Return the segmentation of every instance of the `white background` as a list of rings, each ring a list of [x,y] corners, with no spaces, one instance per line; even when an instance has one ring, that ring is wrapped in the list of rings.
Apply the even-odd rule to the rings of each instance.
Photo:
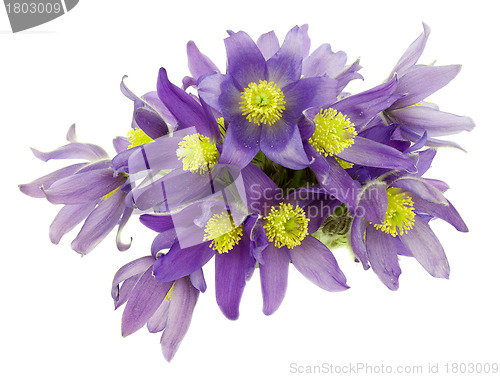
[[[6,13],[0,8],[0,96],[2,193],[0,335],[0,374],[7,376],[155,375],[280,376],[294,375],[291,364],[306,365],[367,363],[373,366],[424,365],[439,363],[444,376],[446,362],[499,362],[499,299],[498,193],[499,23],[494,1],[250,1],[143,1],[113,2],[82,0],[71,12],[56,20],[23,33],[11,34]],[[415,260],[403,259],[399,292],[388,291],[372,272],[353,264],[347,251],[340,250],[335,253],[352,289],[340,294],[321,291],[291,267],[288,293],[279,311],[269,318],[262,314],[258,273],[248,284],[241,305],[240,320],[232,322],[223,317],[215,302],[212,261],[205,270],[209,290],[199,298],[190,329],[172,363],[166,363],[161,354],[158,334],[150,334],[144,329],[124,340],[120,334],[121,309],[115,312],[110,294],[112,276],[121,265],[147,254],[154,233],[135,225],[127,229],[135,237],[131,250],[119,254],[111,237],[83,259],[70,249],[71,233],[57,247],[48,240],[48,226],[59,209],[44,200],[23,196],[16,187],[64,165],[58,162],[45,163],[33,158],[29,146],[47,151],[64,144],[66,129],[75,122],[80,140],[100,144],[112,154],[112,137],[125,134],[131,121],[132,103],[120,94],[119,86],[122,75],[129,75],[128,84],[138,95],[155,89],[158,68],[165,67],[176,84],[188,73],[185,45],[191,39],[223,69],[225,65],[223,41],[226,29],[246,31],[255,38],[273,28],[281,40],[293,25],[309,23],[313,48],[328,41],[334,50],[346,50],[350,63],[360,56],[365,80],[347,87],[354,92],[370,88],[384,80],[408,45],[422,32],[422,20],[433,29],[421,63],[463,64],[462,72],[450,85],[431,97],[443,110],[473,117],[478,127],[472,132],[452,138],[469,151],[441,150],[427,176],[447,181],[451,187],[447,195],[461,213],[471,231],[463,235],[439,219],[432,224],[446,250],[452,270],[449,281],[430,278]]]

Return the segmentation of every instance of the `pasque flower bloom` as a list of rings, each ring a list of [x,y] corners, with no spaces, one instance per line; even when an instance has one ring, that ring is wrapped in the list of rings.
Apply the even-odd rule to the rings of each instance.
[[[50,152],[43,152],[33,149],[35,156],[44,161],[55,159],[84,159],[88,161],[71,165],[39,178],[29,184],[20,184],[20,190],[27,195],[37,198],[45,198],[53,204],[64,204],[52,223],[50,227],[49,235],[52,242],[58,244],[63,235],[85,220],[83,226],[71,245],[74,250],[81,254],[87,254],[112,231],[118,223],[119,228],[116,240],[119,250],[126,250],[131,243],[125,243],[120,239],[121,230],[132,214],[132,208],[126,207],[125,200],[128,191],[127,180],[127,175],[123,173],[116,175],[111,167],[111,161],[105,151],[99,146],[77,142],[75,128],[73,124],[67,134],[67,139],[70,143]]]
[[[443,136],[458,133],[462,131],[471,131],[475,125],[471,118],[440,111],[435,104],[423,101],[430,95],[448,84],[460,72],[461,66],[457,65],[437,66],[416,64],[423,52],[430,32],[429,25],[423,24],[424,32],[411,44],[395,66],[390,76],[397,75],[398,83],[394,93],[404,95],[383,112],[387,122],[399,125],[401,133],[409,140],[415,142],[422,137],[425,131],[428,137],[426,145],[432,147],[444,145],[456,146],[456,143],[434,139],[433,136]]]
[[[197,300],[200,292],[207,288],[201,270],[195,272],[190,276],[183,277],[170,282],[158,282],[152,274],[152,266],[156,259],[151,256],[146,256],[126,264],[117,271],[113,280],[111,294],[115,303],[115,309],[126,303],[122,318],[122,335],[125,337],[137,331],[147,324],[148,331],[152,333],[163,331],[160,342],[165,360],[171,361],[177,350],[189,327]]]
[[[433,277],[448,278],[450,269],[443,247],[428,224],[430,219],[439,218],[448,222],[461,232],[468,232],[467,227],[455,208],[442,194],[448,187],[444,182],[420,177],[429,167],[436,151],[431,149],[419,153],[418,174],[411,174],[395,171],[384,175],[366,184],[359,196],[351,230],[351,245],[355,255],[362,263],[366,269],[370,266],[384,284],[391,290],[398,290],[401,271],[398,260],[398,255],[413,256]]]
[[[202,79],[198,86],[200,96],[204,101],[222,114],[225,120],[229,122],[224,145],[220,159],[222,163],[245,167],[260,150],[273,161],[292,169],[301,169],[308,166],[309,162],[303,148],[296,120],[307,107],[325,105],[337,97],[339,86],[336,80],[326,77],[313,77],[301,78],[305,44],[304,34],[298,26],[289,31],[282,45],[276,53],[267,60],[253,40],[244,32],[232,33],[225,41],[228,62],[226,74],[217,74],[209,75]]]

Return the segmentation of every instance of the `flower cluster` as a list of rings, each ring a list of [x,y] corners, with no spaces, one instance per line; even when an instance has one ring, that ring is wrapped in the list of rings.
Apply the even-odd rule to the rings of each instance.
[[[279,308],[285,296],[290,265],[297,269],[304,277],[324,290],[335,292],[350,288],[333,254],[338,246],[352,248],[355,262],[373,271],[388,289],[398,290],[401,256],[415,259],[432,277],[447,278],[450,270],[444,250],[428,223],[437,217],[453,225],[458,231],[467,232],[467,225],[443,194],[449,187],[441,180],[423,178],[440,146],[460,148],[456,143],[436,138],[472,129],[475,125],[470,118],[440,111],[437,106],[424,100],[449,82],[461,71],[458,65],[441,66],[418,64],[430,31],[424,23],[424,31],[408,48],[384,82],[357,95],[344,91],[351,80],[361,79],[359,60],[349,65],[344,51],[334,52],[326,43],[311,52],[307,25],[291,28],[281,44],[272,30],[254,41],[243,31],[231,32],[224,41],[227,53],[227,69],[224,73],[190,41],[187,46],[189,73],[178,87],[169,80],[166,69],[160,68],[156,90],[137,97],[122,81],[121,90],[134,104],[132,125],[127,136],[114,139],[115,155],[111,159],[101,147],[77,141],[74,125],[66,135],[69,143],[49,153],[32,150],[38,159],[84,159],[19,187],[24,194],[63,206],[50,226],[50,240],[57,244],[65,234],[84,222],[70,247],[80,254],[88,254],[117,226],[116,244],[120,251],[128,250],[131,241],[122,241],[122,228],[135,213],[142,224],[158,233],[151,245],[151,253],[120,267],[113,280],[112,295],[116,308],[126,303],[122,320],[122,335],[130,335],[146,325],[149,332],[162,332],[161,344],[164,357],[170,362],[188,329],[200,293],[207,289],[203,269],[213,257],[215,261],[215,293],[218,306],[225,316],[233,321],[239,317],[239,304],[247,281],[258,271],[262,292],[264,314],[271,315]]]

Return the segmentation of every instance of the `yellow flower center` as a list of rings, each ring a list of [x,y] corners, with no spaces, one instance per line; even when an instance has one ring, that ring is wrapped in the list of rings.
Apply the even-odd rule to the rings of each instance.
[[[415,215],[412,198],[397,188],[389,188],[387,191],[388,205],[383,224],[374,224],[375,228],[393,236],[394,237],[405,234],[413,228]]]
[[[218,162],[219,154],[215,143],[212,143],[209,137],[203,135],[199,134],[186,135],[179,144],[176,153],[178,160],[182,160],[183,166],[183,170],[195,173],[203,174],[207,172],[211,166],[213,166]]]
[[[308,224],[309,220],[306,216],[304,210],[298,206],[293,207],[293,205],[289,203],[280,203],[279,207],[276,206],[272,207],[270,213],[262,219],[266,222],[264,228],[269,241],[274,241],[275,246],[279,248],[285,246],[290,249],[301,244],[302,240],[308,235]]]
[[[282,113],[285,109],[285,103],[286,103],[284,95],[280,88],[273,82],[269,82],[260,80],[258,85],[254,82],[250,83],[248,87],[241,93],[240,109],[242,110],[242,115],[246,115],[247,120],[259,125],[264,124],[272,125],[273,124],[282,117]]]
[[[347,161],[341,159],[335,156],[334,157],[335,159],[340,165],[343,169],[348,169],[353,167],[354,165],[354,164]]]
[[[138,128],[135,128],[128,131],[127,136],[128,139],[130,144],[129,143],[128,149],[135,147],[154,141],[154,140],[145,133],[142,129]]]
[[[315,132],[309,140],[310,143],[317,151],[325,156],[332,156],[339,153],[354,143],[354,137],[358,135],[354,127],[354,126],[346,116],[336,110],[330,108],[325,110],[321,109],[313,120],[315,124]]]
[[[243,232],[243,225],[235,226],[233,218],[227,211],[223,211],[222,213],[213,215],[206,224],[205,229],[204,241],[212,240],[210,247],[221,254],[226,253],[233,249],[234,246],[238,244],[241,239]]]

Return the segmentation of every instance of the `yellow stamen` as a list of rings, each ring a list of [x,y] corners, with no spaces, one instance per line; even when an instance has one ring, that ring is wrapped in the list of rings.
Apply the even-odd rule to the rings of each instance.
[[[241,94],[240,108],[248,120],[258,125],[265,124],[271,125],[281,118],[282,113],[285,109],[285,103],[286,103],[284,95],[280,88],[273,82],[269,82],[260,80],[258,85],[254,82],[250,83]]]
[[[233,247],[239,243],[243,234],[243,225],[235,226],[233,218],[227,211],[223,211],[222,213],[213,215],[207,223],[205,227],[205,235],[203,239],[205,241],[212,240],[210,247],[221,254],[226,253],[233,249]]]
[[[208,169],[218,163],[219,153],[217,149],[216,144],[211,141],[209,137],[203,135],[199,134],[186,135],[179,144],[176,153],[178,160],[182,160],[183,166],[183,170],[201,174],[207,173]]]
[[[309,220],[306,216],[304,210],[297,205],[295,209],[291,203],[280,203],[279,207],[276,206],[272,207],[270,213],[262,219],[266,222],[264,226],[267,236],[270,242],[274,241],[275,246],[279,248],[285,246],[290,249],[301,244],[302,240],[308,235],[308,224]]]
[[[225,121],[223,117],[220,117],[216,120],[219,127],[220,132],[222,140],[224,140],[226,133]]]
[[[310,143],[317,151],[325,156],[332,156],[339,153],[353,144],[354,144],[354,137],[358,135],[354,127],[354,126],[346,116],[336,110],[330,108],[325,110],[322,108],[314,118],[315,128],[315,132],[309,140]]]
[[[173,290],[175,282],[174,282],[171,287],[169,291],[168,290],[166,297],[165,295],[165,300],[168,302],[170,302],[171,298],[172,298]]]
[[[387,191],[388,204],[384,222],[383,224],[374,224],[375,228],[395,237],[398,235],[403,235],[413,228],[415,215],[414,211],[413,202],[411,198],[408,194],[397,188],[389,188]]]
[[[121,187],[117,187],[117,188],[113,190],[107,194],[102,197],[101,196],[101,200],[103,200],[103,201],[107,199],[119,189]]]
[[[354,165],[354,164],[341,159],[336,156],[334,156],[335,159],[340,165],[343,169],[348,169],[353,167]]]
[[[135,147],[154,141],[154,140],[145,133],[139,128],[135,128],[128,131],[127,136],[128,139],[130,144],[129,143],[128,149]]]

